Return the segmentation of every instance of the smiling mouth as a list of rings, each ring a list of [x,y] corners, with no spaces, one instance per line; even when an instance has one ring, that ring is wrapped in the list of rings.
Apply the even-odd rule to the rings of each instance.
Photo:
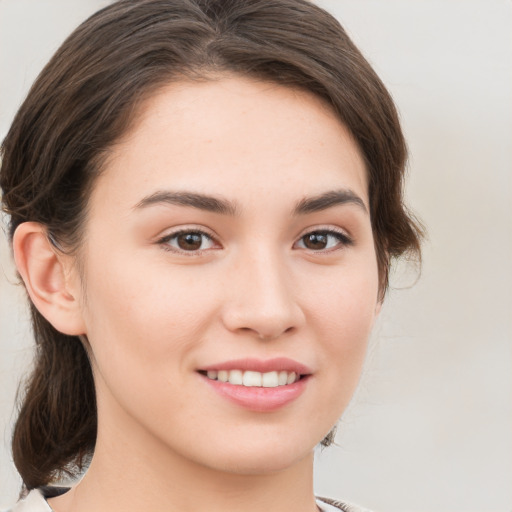
[[[199,373],[207,377],[208,379],[238,386],[272,388],[288,386],[300,380],[303,376],[293,371],[272,371],[263,373],[254,371],[234,369],[232,370],[218,370],[199,371]]]

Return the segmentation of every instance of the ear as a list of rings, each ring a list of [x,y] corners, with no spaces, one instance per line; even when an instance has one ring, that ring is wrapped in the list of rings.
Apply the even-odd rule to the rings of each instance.
[[[15,232],[13,239],[13,249],[16,266],[24,282],[31,300],[40,313],[59,331],[68,335],[82,335],[85,331],[85,327],[81,313],[80,294],[80,283],[73,265],[73,258],[62,253],[55,248],[48,239],[46,227],[41,224],[33,222],[26,222],[19,225]]]

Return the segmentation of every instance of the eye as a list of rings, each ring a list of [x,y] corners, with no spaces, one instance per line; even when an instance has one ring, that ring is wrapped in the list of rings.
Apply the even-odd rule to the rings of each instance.
[[[198,252],[210,249],[215,247],[215,243],[211,236],[206,233],[199,230],[184,230],[168,235],[159,240],[158,242],[168,250],[172,250],[178,252]]]
[[[349,237],[343,233],[332,230],[320,230],[307,233],[298,240],[297,246],[302,249],[306,249],[314,251],[325,251],[334,250],[353,243]]]

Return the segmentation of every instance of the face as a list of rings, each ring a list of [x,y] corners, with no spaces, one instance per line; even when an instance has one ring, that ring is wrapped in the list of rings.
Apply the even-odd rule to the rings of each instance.
[[[134,449],[172,456],[205,467],[248,474],[283,469],[305,458],[333,426],[349,402],[359,378],[369,335],[378,308],[378,274],[368,207],[366,173],[358,148],[342,124],[319,99],[306,93],[271,84],[230,77],[212,82],[171,84],[148,101],[134,126],[113,150],[92,194],[85,236],[82,315],[90,348],[98,393],[99,443],[110,436],[112,443],[124,439]]]

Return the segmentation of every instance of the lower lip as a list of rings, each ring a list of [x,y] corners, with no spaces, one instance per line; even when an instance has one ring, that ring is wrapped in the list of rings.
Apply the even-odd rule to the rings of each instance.
[[[210,379],[205,376],[201,376],[213,389],[223,397],[236,404],[249,410],[260,412],[271,412],[281,408],[297,399],[304,391],[310,376],[305,376],[295,383],[288,385],[269,388],[263,387],[250,387],[239,385],[235,385]]]

